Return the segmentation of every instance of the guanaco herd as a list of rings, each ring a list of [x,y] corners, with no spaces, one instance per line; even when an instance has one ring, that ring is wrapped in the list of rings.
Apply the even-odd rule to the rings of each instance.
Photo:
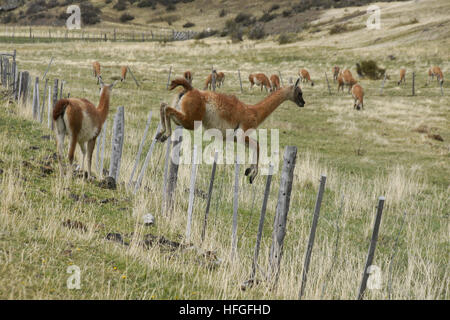
[[[178,87],[184,88],[177,96],[177,104],[180,109],[162,102],[160,106],[161,124],[161,130],[156,137],[157,141],[163,142],[172,135],[171,121],[189,130],[194,130],[194,121],[200,121],[205,129],[216,129],[222,132],[225,138],[227,129],[246,131],[250,129],[255,129],[285,101],[291,101],[303,108],[305,104],[299,82],[314,84],[307,69],[299,69],[299,76],[294,85],[280,86],[280,78],[274,74],[269,78],[263,73],[249,74],[250,89],[255,85],[272,93],[254,105],[250,105],[241,101],[235,96],[207,90],[212,88],[214,78],[216,87],[223,87],[225,77],[224,73],[213,70],[206,80],[203,90],[196,89],[192,86],[193,76],[190,71],[184,72],[183,77],[177,78],[171,82],[169,89],[172,90]],[[91,170],[92,156],[97,138],[108,115],[111,92],[118,80],[109,85],[103,83],[99,61],[94,61],[93,66],[93,74],[101,88],[99,102],[97,107],[85,98],[74,98],[60,99],[55,105],[52,118],[55,124],[60,175],[64,175],[63,156],[64,139],[67,134],[70,138],[68,155],[69,163],[72,168],[76,144],[80,146],[83,157],[81,169],[84,173],[84,164],[87,156],[87,177],[91,179]],[[354,109],[363,109],[364,90],[348,69],[341,70],[337,65],[332,68],[333,81],[338,83],[338,93],[346,85],[354,100]],[[256,151],[256,162],[244,171],[251,184],[257,175],[259,159],[259,143],[245,134],[245,143],[247,147]],[[443,73],[439,67],[433,66],[428,71],[428,83],[436,77],[441,86],[444,80]],[[398,85],[406,82],[406,69],[401,67]],[[128,66],[122,66],[120,80],[125,82]]]

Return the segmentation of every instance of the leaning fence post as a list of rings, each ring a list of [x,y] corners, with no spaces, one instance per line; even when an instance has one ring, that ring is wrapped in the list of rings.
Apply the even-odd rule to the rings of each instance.
[[[53,108],[54,108],[58,99],[58,84],[59,80],[57,79],[55,79],[54,82],[53,95],[52,108],[51,112],[53,112]],[[52,121],[51,126],[52,131],[54,128],[54,124]]]
[[[278,281],[279,271],[283,250],[283,246],[286,229],[287,216],[289,211],[290,199],[297,153],[297,148],[294,146],[286,146],[284,153],[284,161],[280,179],[280,185],[276,210],[274,221],[274,226],[272,236],[272,243],[269,254],[269,259],[270,277],[274,282],[274,287]]]
[[[48,88],[48,98],[47,115],[48,120],[47,118],[48,129],[50,129],[52,126],[52,120],[51,109],[52,103],[51,105],[52,99],[52,93],[51,91],[52,89],[50,85]]]
[[[148,166],[154,147],[156,143],[156,138],[161,129],[161,123],[159,123],[151,144],[150,148],[147,153],[144,163],[138,176],[137,182],[135,183],[134,194],[136,194],[140,187],[144,176]]]
[[[256,242],[255,246],[254,255],[252,266],[252,271],[250,279],[254,279],[256,274],[256,270],[258,259],[260,246],[262,235],[265,217],[268,199],[270,193],[270,189],[273,173],[273,166],[274,165],[270,164],[269,169],[269,173],[267,177],[266,184],[261,212],[260,217],[258,229]]]
[[[142,140],[140,144],[133,169],[128,183],[128,186],[131,186],[133,178],[139,162],[144,144],[147,136],[151,121],[152,115],[152,111],[150,111],[148,117]]]
[[[204,219],[201,236],[201,240],[203,243],[205,236],[207,223],[210,207],[211,200],[216,170],[217,163],[218,157],[218,151],[216,150],[214,155],[214,159],[210,181],[207,199],[207,203],[205,213]]]
[[[45,107],[46,94],[48,85],[48,79],[46,79],[44,88],[43,92],[42,107],[40,113],[40,117],[39,122],[42,123],[43,119],[43,118]]]
[[[243,91],[242,82],[240,72],[240,70],[238,70],[238,74],[240,85],[241,94]]]
[[[172,66],[170,66],[168,77],[166,88],[167,90],[168,88],[170,83],[170,79],[172,68]]]
[[[106,118],[105,122],[102,127],[102,141],[101,156],[100,167],[100,171],[99,176],[102,177],[103,177],[103,169],[104,159],[106,140],[107,124],[107,120]]]
[[[377,242],[379,229],[381,221],[382,214],[385,200],[385,196],[380,196],[379,198],[376,216],[374,224],[373,231],[366,262],[363,274],[362,279],[357,298],[358,300],[362,300],[366,287],[369,276],[369,268],[372,264]]]
[[[133,73],[132,72],[130,67],[127,67],[129,72],[130,72],[131,75],[137,86],[137,87],[141,87],[140,86]]]
[[[181,146],[182,140],[182,127],[178,126],[173,132],[174,136],[172,147],[170,165],[168,178],[166,192],[166,199],[165,208],[166,212],[171,212],[173,208],[173,198],[177,183],[177,178],[179,166]]]
[[[33,97],[32,104],[33,118],[34,120],[39,119],[40,122],[40,113],[39,94],[39,77],[36,77],[35,82],[33,89]]]
[[[315,207],[311,229],[308,244],[304,265],[302,277],[301,287],[299,295],[300,300],[304,294],[306,286],[307,278],[312,251],[314,243],[315,235],[319,217],[322,200],[325,187],[326,180],[326,176],[322,175],[321,177],[319,189],[317,196]]]
[[[43,77],[42,81],[43,80],[45,79],[48,72],[53,61],[53,57],[51,57],[50,61],[44,73]]]
[[[117,181],[119,176],[120,170],[121,159],[122,155],[124,138],[124,106],[119,106],[117,111],[114,117],[113,130],[112,140],[111,145],[111,153],[109,175],[110,177],[114,178],[115,181]]]
[[[185,238],[187,243],[190,241],[191,232],[192,220],[192,214],[194,202],[195,190],[196,172],[197,166],[196,161],[197,163],[197,145],[194,144],[193,154],[192,159],[192,165],[191,169],[190,186],[189,198],[188,207],[188,216],[187,221]]]
[[[234,186],[233,205],[233,209],[232,230],[232,241],[231,256],[231,260],[233,260],[236,254],[237,248],[237,225],[238,207],[239,185],[239,168],[240,168],[238,156],[236,154],[235,167],[235,177]]]

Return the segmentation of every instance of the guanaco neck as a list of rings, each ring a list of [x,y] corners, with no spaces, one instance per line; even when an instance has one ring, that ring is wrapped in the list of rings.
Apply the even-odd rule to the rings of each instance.
[[[270,95],[258,103],[254,105],[249,106],[249,109],[254,111],[256,115],[258,125],[262,123],[275,109],[285,101],[288,100],[288,88],[282,88],[274,92]]]
[[[110,95],[109,88],[104,87],[102,90],[99,103],[97,107],[97,111],[102,124],[104,123],[107,117],[109,111],[109,107]]]

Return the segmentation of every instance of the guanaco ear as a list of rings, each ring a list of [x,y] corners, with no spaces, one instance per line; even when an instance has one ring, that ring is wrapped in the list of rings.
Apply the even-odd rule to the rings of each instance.
[[[300,76],[296,81],[294,87],[297,87],[300,81]]]

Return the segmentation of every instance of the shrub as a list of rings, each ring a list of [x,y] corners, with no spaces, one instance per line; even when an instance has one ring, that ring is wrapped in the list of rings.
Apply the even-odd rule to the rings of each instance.
[[[367,77],[373,80],[379,79],[383,78],[386,70],[378,67],[376,62],[372,60],[364,60],[366,61],[361,61],[361,65],[357,63],[357,71],[358,75],[365,77]]]
[[[125,0],[118,0],[118,1],[113,7],[114,9],[118,11],[122,11],[126,9],[127,8],[127,4],[126,4]]]
[[[263,25],[259,24],[251,28],[248,34],[249,39],[255,40],[259,40],[264,38],[266,34],[265,33]]]
[[[279,45],[281,45],[288,44],[294,42],[294,41],[293,37],[287,34],[280,34],[278,37],[277,41]]]
[[[274,6],[273,4],[269,10],[269,12],[275,11],[279,9],[281,7],[277,4],[274,4]]]
[[[219,13],[219,17],[225,17],[227,13],[225,10],[226,9],[222,9]]]
[[[209,29],[209,27],[207,30],[203,30],[203,31],[195,35],[194,39],[198,40],[206,38],[214,35],[218,33],[218,31],[213,29]]]
[[[256,19],[250,14],[243,13],[239,13],[235,18],[234,21],[239,24],[241,24],[244,26],[248,26],[253,25],[256,21]]]
[[[342,33],[348,31],[347,25],[343,24],[336,24],[330,29],[329,33],[330,35]]]
[[[183,27],[184,28],[190,28],[195,26],[195,24],[191,22],[188,22],[184,24]]]
[[[176,10],[176,6],[174,4],[170,4],[166,6],[166,11],[171,12],[169,11],[174,11]]]
[[[141,8],[146,7],[152,7],[154,10],[156,7],[156,2],[153,0],[143,0],[141,1],[136,5]]]
[[[92,25],[97,23],[100,22],[100,18],[101,10],[93,5],[89,2],[82,2],[80,5],[80,9],[83,14],[82,15],[82,22],[83,24]]]
[[[283,17],[288,17],[292,15],[292,10],[290,9],[286,9],[285,11],[284,9],[282,13]]]
[[[275,14],[271,14],[266,12],[266,13],[263,14],[259,19],[260,22],[268,22],[272,20],[278,16]]]
[[[123,13],[120,17],[120,21],[123,23],[133,20],[135,17],[128,13]]]

